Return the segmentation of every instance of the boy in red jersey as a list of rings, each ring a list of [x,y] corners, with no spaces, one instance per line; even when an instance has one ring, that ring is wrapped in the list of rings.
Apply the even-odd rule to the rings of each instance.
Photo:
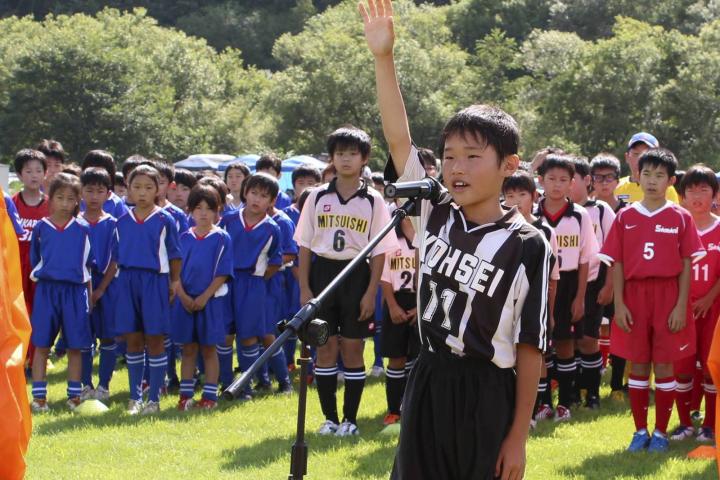
[[[695,321],[696,335],[695,339],[696,353],[674,363],[677,386],[676,401],[680,424],[669,437],[673,440],[681,440],[695,435],[690,414],[693,383],[693,377],[698,359],[702,365],[704,375],[705,417],[697,436],[697,441],[714,442],[715,405],[716,391],[707,367],[707,361],[715,327],[720,311],[718,296],[720,292],[720,218],[711,213],[713,200],[718,191],[718,182],[714,172],[704,165],[695,165],[688,170],[680,183],[679,189],[683,203],[693,217],[701,239],[707,253],[705,257],[693,264],[690,285],[690,303]]]
[[[664,149],[650,149],[639,160],[640,182],[645,197],[619,213],[600,254],[605,263],[614,264],[613,277],[616,328],[611,330],[611,352],[633,363],[629,382],[630,404],[637,430],[627,451],[633,452],[644,450],[662,452],[668,449],[666,430],[673,407],[676,385],[672,363],[695,353],[695,338],[694,325],[687,300],[690,286],[691,261],[700,259],[705,253],[692,217],[687,211],[666,200],[666,189],[674,183],[677,161],[672,152]],[[647,429],[647,412],[649,401],[649,378],[651,363],[655,374],[656,423],[654,433],[650,436]]]

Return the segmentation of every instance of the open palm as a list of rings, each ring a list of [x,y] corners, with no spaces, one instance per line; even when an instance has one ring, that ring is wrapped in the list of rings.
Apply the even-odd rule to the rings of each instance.
[[[384,56],[392,53],[394,41],[393,15],[392,4],[391,0],[367,0],[367,7],[364,2],[359,3],[359,10],[364,22],[364,30],[367,43],[371,53],[375,56]]]

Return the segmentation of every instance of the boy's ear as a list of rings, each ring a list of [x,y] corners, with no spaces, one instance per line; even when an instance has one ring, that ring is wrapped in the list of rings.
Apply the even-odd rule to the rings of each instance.
[[[586,187],[590,187],[592,184],[592,180],[590,175],[586,175],[583,179],[586,186]]]
[[[675,175],[673,175],[669,180],[668,186],[672,186],[676,183],[677,179],[677,176]]]
[[[520,162],[520,157],[516,154],[506,155],[501,163],[501,169],[503,177],[509,177],[514,174],[517,170]]]

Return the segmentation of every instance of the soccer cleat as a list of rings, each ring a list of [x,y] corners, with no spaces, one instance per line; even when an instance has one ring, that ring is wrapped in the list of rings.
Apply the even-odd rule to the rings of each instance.
[[[180,411],[188,411],[192,409],[195,404],[195,402],[192,397],[180,397],[180,398],[177,405],[177,409]]]
[[[703,421],[704,417],[704,415],[702,412],[698,411],[695,411],[691,412],[691,419],[695,422],[699,422]]]
[[[711,427],[701,427],[697,436],[696,439],[699,442],[711,442],[711,443],[715,441],[714,433]]]
[[[281,383],[278,388],[277,393],[286,395],[290,395],[295,392],[294,391],[291,384],[289,383]]]
[[[600,407],[600,401],[599,397],[592,395],[594,396],[590,396],[586,397],[585,407],[591,410],[598,410]]]
[[[569,421],[571,418],[571,414],[570,409],[562,405],[558,405],[555,412],[554,421],[559,422]]]
[[[77,407],[81,404],[83,400],[79,397],[70,397],[66,402],[66,404],[68,408],[71,412],[74,412]]]
[[[159,402],[151,401],[149,401],[144,404],[141,412],[139,412],[143,415],[146,415],[159,413],[160,409]]]
[[[95,399],[95,389],[94,389],[89,385],[87,385],[83,387],[83,388],[80,395],[80,398],[82,401],[90,399]]]
[[[31,409],[33,413],[47,413],[50,409],[46,399],[33,399],[30,405]]]
[[[695,434],[695,429],[691,426],[685,426],[681,425],[674,429],[669,436],[670,440],[677,441],[685,440],[685,439],[693,437]]]
[[[539,405],[534,417],[535,420],[538,421],[552,419],[554,416],[554,412],[550,405],[544,404]]]
[[[261,395],[270,394],[272,391],[272,384],[262,382],[264,383],[257,383],[254,388],[257,394]]]
[[[317,432],[320,435],[332,435],[336,433],[339,427],[336,423],[330,420],[326,420],[320,427]]]
[[[647,430],[643,429],[634,433],[632,440],[627,450],[629,452],[638,452],[647,449],[650,442],[650,437]]]
[[[610,394],[610,398],[613,402],[620,403],[625,403],[626,401],[625,393],[621,390],[613,390]]]
[[[136,400],[130,399],[128,402],[127,413],[130,415],[135,415],[140,414],[143,408],[143,404],[141,400]]]
[[[217,408],[217,401],[214,401],[209,399],[203,398],[196,405],[195,403],[195,408],[205,410],[212,410],[216,408]]]
[[[110,394],[109,390],[101,386],[98,386],[95,390],[95,396],[94,398],[98,400],[105,401],[109,400],[110,396]]]
[[[400,421],[400,415],[391,413],[389,413],[384,417],[383,424],[387,426],[392,424],[399,423]]]
[[[533,430],[535,429],[537,425],[537,421],[535,419],[531,419],[530,422],[530,429]]]
[[[335,436],[339,437],[352,436],[359,435],[359,430],[357,426],[353,423],[348,421],[343,421],[337,429]]]
[[[382,366],[374,365],[371,370],[370,375],[370,376],[378,378],[383,376],[385,375],[385,371],[383,367]]]
[[[658,453],[667,452],[669,448],[669,442],[667,436],[655,430],[650,440],[647,450],[649,452],[656,452]]]

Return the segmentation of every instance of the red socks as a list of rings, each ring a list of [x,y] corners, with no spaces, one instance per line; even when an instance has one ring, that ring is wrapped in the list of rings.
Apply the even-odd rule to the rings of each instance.
[[[610,352],[610,337],[605,335],[601,334],[598,341],[600,352],[602,356],[602,367],[604,370],[607,366],[608,359]]]
[[[656,378],[655,385],[656,422],[655,430],[665,434],[672,411],[675,398],[676,382],[673,376],[664,378]]]
[[[693,388],[693,384],[692,379],[687,380],[686,384],[682,379],[677,379],[676,396],[676,402],[680,425],[685,426],[692,426],[692,421],[690,416],[691,408],[691,403]]]
[[[649,402],[649,376],[638,376],[630,374],[629,379],[629,396],[631,408],[635,424],[636,432],[647,428],[647,414]]]
[[[704,383],[705,399],[705,417],[703,423],[703,427],[707,427],[712,429],[713,431],[715,430],[716,406],[716,388],[713,383],[709,382]]]

